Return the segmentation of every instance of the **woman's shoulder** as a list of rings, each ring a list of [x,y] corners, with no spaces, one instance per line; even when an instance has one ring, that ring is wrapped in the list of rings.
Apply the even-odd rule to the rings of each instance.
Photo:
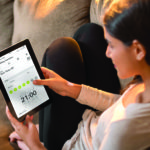
[[[140,96],[139,96],[142,91],[143,93],[144,89],[144,84],[142,83],[138,84],[136,84],[130,85],[130,86],[124,93],[122,97],[122,101],[125,108],[129,105],[133,103],[137,103],[139,100]]]
[[[145,117],[150,117],[150,103],[131,103],[133,104],[129,104],[126,108],[125,110],[126,118],[130,118]]]

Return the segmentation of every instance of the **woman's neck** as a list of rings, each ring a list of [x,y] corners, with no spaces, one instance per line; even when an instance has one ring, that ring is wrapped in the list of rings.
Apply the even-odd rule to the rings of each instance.
[[[148,69],[144,75],[142,75],[142,77],[144,86],[144,90],[141,94],[142,98],[141,96],[142,100],[142,102],[145,103],[150,103],[150,68],[149,71]]]

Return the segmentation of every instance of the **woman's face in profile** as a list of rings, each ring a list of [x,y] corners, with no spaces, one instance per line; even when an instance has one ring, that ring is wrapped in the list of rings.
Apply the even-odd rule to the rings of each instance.
[[[133,46],[126,46],[123,42],[118,39],[111,36],[107,31],[105,27],[104,28],[104,32],[105,38],[108,43],[107,49],[106,52],[106,56],[111,59],[114,66],[117,71],[118,76],[123,79],[131,77],[135,75],[134,69],[136,65],[136,59],[134,57],[134,53]]]

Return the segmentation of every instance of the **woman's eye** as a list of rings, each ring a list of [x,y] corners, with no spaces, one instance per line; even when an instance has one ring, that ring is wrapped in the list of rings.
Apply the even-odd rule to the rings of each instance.
[[[113,45],[109,44],[109,46],[112,50],[113,46]]]

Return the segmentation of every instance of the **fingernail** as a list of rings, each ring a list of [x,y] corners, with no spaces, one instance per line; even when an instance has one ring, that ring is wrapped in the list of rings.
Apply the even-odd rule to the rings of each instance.
[[[32,116],[31,114],[30,119],[33,120],[33,115]]]

